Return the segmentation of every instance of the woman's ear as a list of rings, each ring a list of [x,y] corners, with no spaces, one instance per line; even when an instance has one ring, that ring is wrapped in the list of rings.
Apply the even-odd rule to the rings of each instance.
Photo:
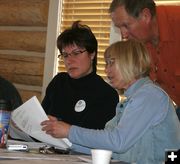
[[[95,56],[95,52],[94,52],[90,54],[91,60],[93,60]]]

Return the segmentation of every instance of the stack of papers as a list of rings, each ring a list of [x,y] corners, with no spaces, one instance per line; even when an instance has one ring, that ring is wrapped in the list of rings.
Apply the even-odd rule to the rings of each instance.
[[[62,149],[68,149],[71,145],[71,144],[67,138],[59,139],[53,137],[47,134],[43,131],[41,130],[42,128],[42,126],[40,125],[42,121],[48,120],[48,118],[41,105],[36,97],[37,96],[34,96],[12,112],[12,114],[11,118],[13,121],[17,126],[19,128],[24,132],[29,135],[38,140],[53,146],[55,146]]]

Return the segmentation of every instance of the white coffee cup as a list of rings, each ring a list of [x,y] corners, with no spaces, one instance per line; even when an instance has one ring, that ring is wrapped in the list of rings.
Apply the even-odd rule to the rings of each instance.
[[[112,151],[108,150],[97,149],[93,149],[91,150],[92,158],[92,164],[109,164],[111,159],[112,153]]]

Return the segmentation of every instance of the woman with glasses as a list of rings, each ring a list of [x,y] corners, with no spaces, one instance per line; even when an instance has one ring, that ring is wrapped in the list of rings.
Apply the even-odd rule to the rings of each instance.
[[[140,42],[133,40],[128,40],[114,43],[105,51],[106,71],[108,77],[113,87],[119,90],[124,90],[124,94],[126,98],[123,103],[118,103],[116,110],[116,116],[107,123],[104,130],[97,130],[84,128],[68,124],[62,121],[56,121],[48,120],[41,123],[43,127],[42,129],[54,137],[61,138],[67,137],[72,143],[72,150],[89,154],[91,149],[107,149],[113,151],[112,157],[115,159],[131,163],[142,164],[162,164],[165,159],[165,155],[166,151],[175,150],[180,149],[180,123],[176,114],[172,101],[164,90],[152,82],[149,77],[150,67],[150,58],[144,45]]]
[[[96,74],[97,56],[97,41],[94,35],[89,27],[85,25],[81,25],[79,21],[73,23],[72,27],[67,29],[61,33],[57,39],[57,46],[59,50],[60,54],[59,56],[60,60],[63,60],[67,72],[61,72],[56,75],[53,79],[48,86],[46,90],[46,94],[42,102],[42,105],[45,111],[50,117],[52,119],[62,120],[70,124],[77,125],[83,127],[95,129],[100,129],[104,128],[106,122],[112,118],[115,114],[115,108],[119,100],[118,93],[98,75]]]

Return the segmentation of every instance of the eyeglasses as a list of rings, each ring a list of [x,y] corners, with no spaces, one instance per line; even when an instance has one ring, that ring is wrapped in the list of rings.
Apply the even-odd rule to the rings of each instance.
[[[110,66],[111,67],[115,62],[115,58],[107,58],[105,59],[106,67]]]
[[[74,50],[76,51],[72,51],[71,53],[62,52],[59,56],[58,54],[58,58],[61,57],[64,59],[65,59],[69,56],[77,57],[79,55],[85,52],[86,51],[88,50]]]

